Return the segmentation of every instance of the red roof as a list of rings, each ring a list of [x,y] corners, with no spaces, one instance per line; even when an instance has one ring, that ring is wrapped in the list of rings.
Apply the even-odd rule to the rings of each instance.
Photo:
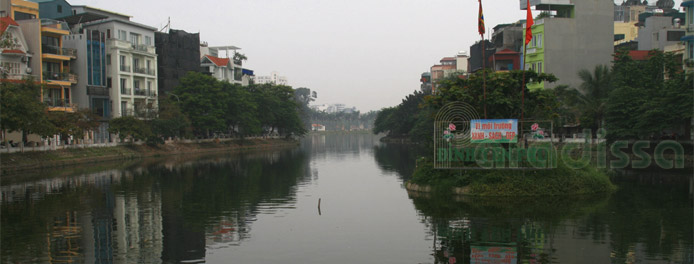
[[[220,67],[223,67],[229,64],[229,58],[220,58],[209,55],[205,55],[208,59],[216,65]]]
[[[633,51],[629,51],[629,56],[634,60],[646,60],[651,56],[650,53],[652,51],[646,50],[631,50]]]
[[[13,50],[4,50],[2,51],[3,55],[4,53],[13,54],[26,54],[23,51],[15,49],[11,49]]]
[[[440,60],[441,62],[446,61],[454,61],[457,59],[453,57],[445,57]]]
[[[18,23],[11,18],[9,17],[0,17],[0,34],[4,33],[5,31],[9,26],[10,25],[19,26]]]

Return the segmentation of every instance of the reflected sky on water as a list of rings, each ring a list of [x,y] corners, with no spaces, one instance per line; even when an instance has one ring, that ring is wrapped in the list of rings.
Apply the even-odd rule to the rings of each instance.
[[[692,263],[692,221],[691,175],[659,172],[638,173],[618,178],[619,190],[612,194],[568,198],[546,197],[541,198],[487,199],[431,194],[408,193],[402,186],[415,169],[414,158],[429,153],[414,146],[380,144],[376,136],[365,134],[308,135],[298,148],[205,156],[177,156],[158,159],[91,164],[75,168],[3,176],[0,194],[2,209],[0,262],[7,263],[182,263],[538,263]]]

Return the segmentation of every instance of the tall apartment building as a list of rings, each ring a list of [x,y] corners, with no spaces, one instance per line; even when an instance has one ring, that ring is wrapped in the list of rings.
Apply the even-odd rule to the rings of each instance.
[[[163,96],[173,91],[179,83],[179,79],[183,77],[189,72],[200,72],[200,51],[199,44],[200,42],[199,33],[188,33],[182,30],[169,29],[169,32],[155,32],[155,43],[157,55],[158,77],[158,86],[159,94]]]
[[[530,4],[535,10],[549,12],[549,17],[537,19],[532,29],[533,38],[527,49],[525,68],[554,74],[559,80],[554,83],[532,83],[528,85],[529,89],[553,88],[557,85],[565,84],[576,88],[582,83],[578,75],[579,71],[583,69],[592,70],[598,65],[607,65],[611,64],[614,42],[614,2],[602,0],[531,0]],[[520,10],[527,10],[527,0],[520,0]]]
[[[104,50],[106,85],[109,95],[109,109],[112,117],[131,116],[142,118],[149,118],[153,116],[158,108],[157,56],[154,44],[154,33],[158,29],[131,21],[129,16],[87,6],[73,6],[74,15],[86,14],[101,15],[107,18],[78,25],[77,27],[80,32],[98,32],[98,35],[105,33],[105,41]],[[90,70],[96,72],[96,67]]]
[[[694,0],[686,0],[681,3],[681,5],[685,10],[685,21],[682,26],[685,28],[686,32],[685,36],[681,38],[685,45],[685,53],[683,57],[684,61],[684,67],[687,72],[691,72],[694,71]]]
[[[31,73],[36,75],[36,79],[43,84],[41,91],[41,99],[48,107],[48,111],[74,111],[76,107],[71,100],[71,88],[77,81],[77,76],[71,69],[71,62],[77,58],[75,49],[63,48],[63,37],[70,35],[70,30],[67,24],[63,22],[39,17],[39,3],[21,0],[8,0],[1,5],[3,14],[14,20],[20,27],[29,49],[28,53],[33,56],[26,56],[27,63]]]

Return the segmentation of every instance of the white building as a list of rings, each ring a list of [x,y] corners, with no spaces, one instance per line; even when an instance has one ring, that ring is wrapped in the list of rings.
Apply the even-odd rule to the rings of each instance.
[[[0,39],[7,39],[11,40],[11,44],[7,47],[0,47],[0,78],[4,78],[16,80],[20,80],[25,78],[31,76],[32,69],[29,68],[29,61],[32,55],[29,51],[29,48],[26,40],[18,24],[9,17],[2,17],[0,20]]]
[[[89,12],[109,16],[105,19],[88,23],[82,25],[82,28],[106,33],[106,83],[110,91],[112,117],[135,116],[143,118],[152,117],[158,108],[157,93],[157,56],[154,44],[154,33],[158,29],[131,21],[129,16],[85,6],[73,6],[73,12],[77,14]]]
[[[270,76],[256,76],[255,79],[255,83],[259,84],[263,84],[270,83],[280,85],[288,85],[288,82],[286,77],[284,76],[280,76],[278,72],[276,71],[272,71]]]
[[[249,84],[252,76],[252,71],[248,71],[248,73],[244,73],[241,60],[235,60],[234,57],[241,48],[234,46],[225,46],[209,47],[207,43],[203,43],[200,45],[201,67],[203,72],[209,74],[218,80],[236,84],[241,84],[245,86]]]

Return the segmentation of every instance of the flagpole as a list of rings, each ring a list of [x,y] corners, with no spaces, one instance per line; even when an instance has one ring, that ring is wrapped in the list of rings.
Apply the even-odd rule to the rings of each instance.
[[[523,57],[523,61],[522,70],[523,68],[521,92],[522,93],[521,114],[521,124],[522,124],[524,117],[524,92],[526,84],[526,72],[527,70],[525,66],[527,63],[526,59],[527,57],[527,45],[524,45]]]
[[[486,65],[486,52],[484,36],[482,35],[481,34],[482,40],[482,61],[483,81],[483,89],[484,115],[486,120],[487,118],[487,111],[486,92],[486,69],[485,71]]]

